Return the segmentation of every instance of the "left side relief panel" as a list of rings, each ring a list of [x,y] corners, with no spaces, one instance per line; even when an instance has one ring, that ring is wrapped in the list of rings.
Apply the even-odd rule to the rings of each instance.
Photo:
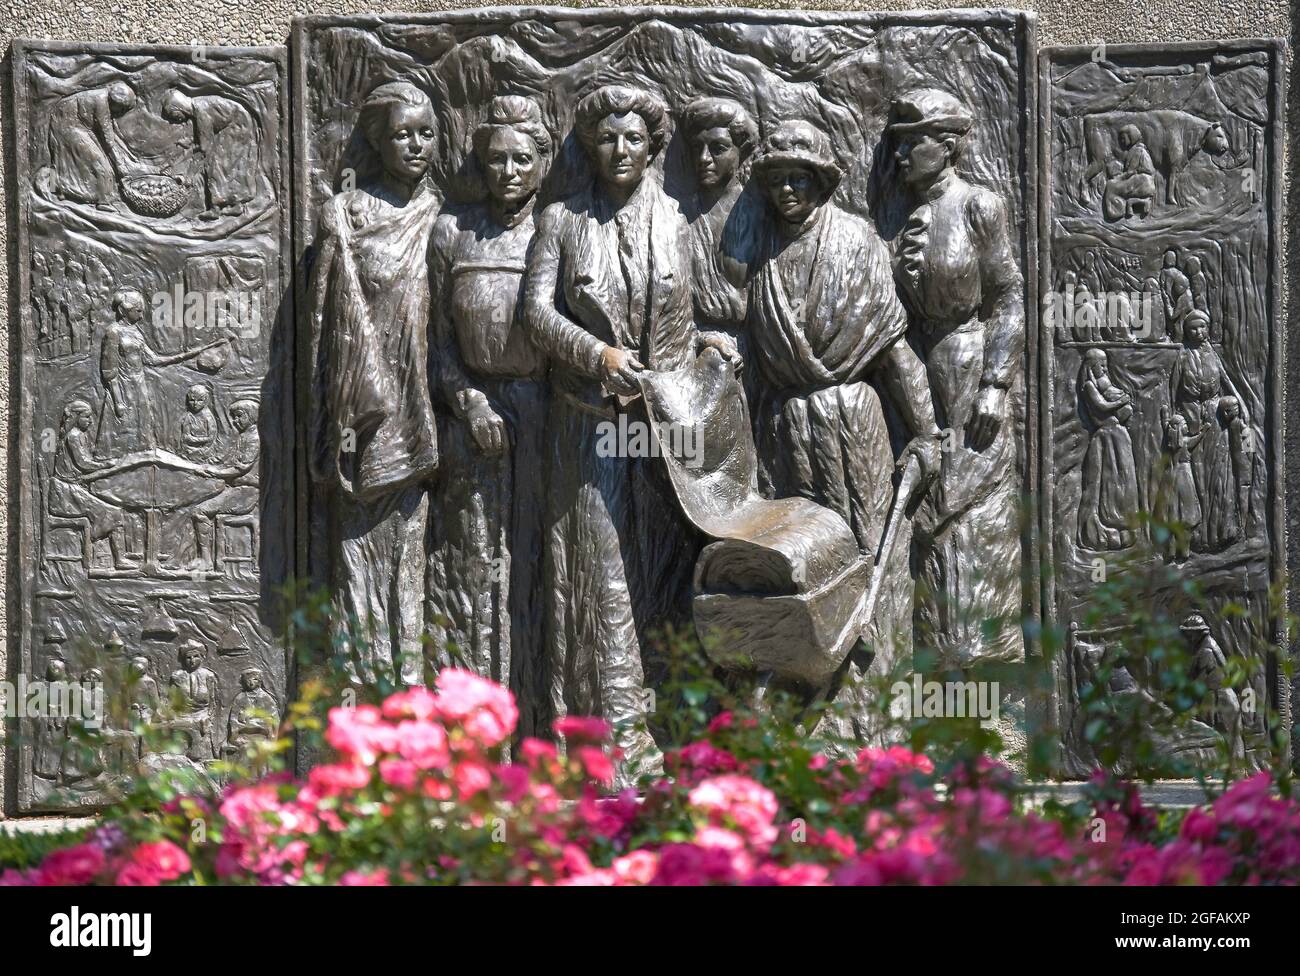
[[[20,351],[16,431],[19,545],[11,566],[19,581],[16,686],[24,719],[18,726],[18,808],[23,811],[93,809],[146,770],[172,766],[213,777],[213,763],[243,750],[250,737],[269,735],[284,708],[291,678],[276,605],[291,571],[294,490],[286,54],[283,48],[195,48],[18,41],[14,47],[20,314],[13,326]]]

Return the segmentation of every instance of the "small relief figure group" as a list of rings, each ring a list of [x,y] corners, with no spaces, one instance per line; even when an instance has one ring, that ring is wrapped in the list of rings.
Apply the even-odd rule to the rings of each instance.
[[[1151,474],[1150,509],[1157,523],[1182,525],[1187,531],[1173,533],[1168,543],[1168,556],[1183,561],[1193,553],[1218,553],[1253,535],[1261,525],[1266,476],[1262,432],[1247,414],[1247,402],[1232,379],[1211,337],[1212,309],[1209,280],[1200,258],[1168,249],[1157,276],[1148,277],[1142,301],[1150,293],[1159,322],[1152,337],[1179,343],[1168,372],[1167,399],[1159,411],[1159,456]],[[1111,376],[1112,365],[1104,348],[1086,348],[1077,381],[1078,413],[1088,441],[1082,463],[1077,542],[1081,549],[1100,551],[1127,549],[1136,543],[1133,516],[1143,508],[1129,423],[1134,413],[1134,395]],[[1091,274],[1070,282],[1086,292]],[[1095,270],[1095,255],[1091,251],[1085,271]],[[1108,336],[1094,333],[1090,341],[1099,343]]]
[[[208,649],[201,640],[186,640],[177,649],[178,666],[161,688],[148,655],[128,656],[124,640],[115,632],[104,641],[104,667],[89,667],[73,680],[66,660],[58,655],[47,660],[45,673],[51,706],[46,716],[35,721],[32,773],[54,785],[82,791],[100,788],[106,776],[132,775],[139,764],[179,756],[202,767],[220,758],[246,757],[256,741],[270,742],[278,734],[282,711],[274,695],[266,689],[260,668],[246,668],[240,675],[241,689],[227,710],[223,705],[220,678],[206,663]],[[105,696],[105,667],[121,681],[111,701]],[[75,698],[64,692],[77,684]]]
[[[103,261],[93,253],[46,253],[37,249],[31,256],[31,300],[36,328],[37,345],[41,359],[54,360],[69,356],[81,356],[88,353],[94,336],[106,322],[110,313],[111,276]]]
[[[1176,343],[1184,342],[1187,318],[1193,312],[1202,312],[1208,317],[1210,312],[1208,279],[1202,267],[1200,258],[1195,255],[1188,255],[1180,265],[1177,252],[1171,248],[1165,252],[1158,280],[1163,306],[1165,329],[1169,339]]]
[[[1085,186],[1091,184],[1100,190],[1100,212],[1106,222],[1144,221],[1188,208],[1222,213],[1252,204],[1259,196],[1252,162],[1260,134],[1252,124],[1242,125],[1240,117],[1227,125],[1177,109],[1155,109],[1140,111],[1119,110],[1090,113],[1083,117],[1083,139],[1088,160],[1083,176]],[[1234,150],[1227,126],[1231,126],[1244,146]]]
[[[195,505],[181,506],[194,527],[194,568],[215,569],[212,538],[217,515],[248,515],[258,506],[259,400],[253,395],[238,395],[227,405],[208,383],[194,383],[184,388],[183,399],[168,411],[154,370],[192,361],[225,342],[223,338],[171,353],[160,352],[146,331],[146,299],[136,288],[121,288],[112,296],[113,321],[105,328],[99,348],[99,377],[103,390],[97,410],[87,398],[75,397],[64,405],[56,443],[42,449],[55,452],[49,471],[44,470],[46,514],[59,518],[86,520],[91,564],[95,563],[95,544],[107,538],[114,571],[139,570],[144,558],[140,506],[131,502],[132,492],[111,480],[143,465],[182,467],[196,476],[225,480],[226,486]]]
[[[165,446],[166,435],[154,385],[147,369],[194,361],[203,353],[224,344],[223,339],[170,354],[159,352],[145,333],[146,299],[138,289],[124,288],[113,295],[114,321],[106,331],[101,342],[99,372],[104,391],[95,442],[95,453],[102,458],[115,460],[130,454]],[[196,389],[191,392],[200,412],[206,407],[207,394]],[[179,452],[184,454],[187,448],[181,443]],[[187,405],[192,401],[187,394]]]
[[[654,168],[674,125],[669,105],[652,91],[612,84],[588,92],[575,106],[572,131],[590,166],[591,180],[573,196],[538,207],[559,137],[530,97],[501,95],[485,106],[471,146],[485,193],[482,203],[446,203],[432,181],[436,121],[428,95],[406,82],[387,82],[366,97],[358,122],[383,171],[374,182],[336,195],[323,208],[311,286],[313,360],[309,446],[313,476],[330,490],[330,583],[356,681],[420,682],[427,654],[435,668],[458,663],[510,686],[520,701],[522,732],[541,735],[566,714],[610,719],[624,757],[619,781],[662,762],[645,713],[658,670],[650,636],[667,624],[689,624],[691,571],[701,542],[681,512],[659,460],[598,450],[603,426],[648,422],[640,376],[686,369],[705,348],[744,372],[764,494],[804,496],[837,512],[872,557],[885,529],[896,464],[916,464],[931,487],[917,522],[917,629],[956,667],[1022,656],[1016,425],[1024,336],[1023,288],[1001,199],[955,174],[974,117],[957,98],[929,89],[899,99],[890,136],[914,208],[894,262],[873,223],[833,201],[844,173],[826,133],[804,120],[772,122],[763,138],[749,110],[728,98],[700,97],[679,118],[698,186],[681,202],[668,195]],[[885,405],[905,428],[901,457],[892,446]],[[854,653],[845,671],[866,667],[871,657]],[[954,449],[940,452],[942,427]]]
[[[149,172],[118,132],[118,120],[137,109],[142,99],[130,82],[119,79],[108,84],[62,96],[49,108],[45,144],[49,162],[38,175],[38,187],[51,199],[86,205],[100,211],[115,212],[114,202],[123,196],[134,211],[150,216],[172,216],[184,203],[179,198],[172,207],[151,199],[134,200],[118,187],[134,179],[156,177],[158,184],[143,191],[147,194],[172,187],[172,177]],[[203,209],[197,216],[203,221],[242,216],[257,195],[260,182],[260,132],[248,107],[235,97],[170,89],[162,95],[158,112],[165,122],[192,128],[193,164],[203,191]]]
[[[1262,524],[1256,490],[1263,488],[1262,436],[1246,415],[1245,402],[1209,338],[1210,319],[1208,313],[1195,308],[1185,317],[1183,341],[1169,378],[1170,407],[1163,414],[1170,481],[1161,514],[1172,521],[1180,522],[1188,528],[1187,539],[1175,556],[1185,558],[1189,552],[1220,552],[1250,535]]]

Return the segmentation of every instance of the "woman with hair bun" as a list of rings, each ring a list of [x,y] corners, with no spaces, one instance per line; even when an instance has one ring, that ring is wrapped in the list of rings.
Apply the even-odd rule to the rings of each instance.
[[[520,704],[520,734],[535,734],[535,707],[543,691],[538,680],[543,628],[539,554],[543,550],[541,442],[545,420],[546,358],[525,332],[520,316],[523,274],[534,233],[536,195],[552,151],[552,140],[535,101],[521,95],[496,97],[472,137],[474,153],[487,190],[486,202],[444,211],[434,225],[431,247],[431,312],[436,392],[451,414],[441,426],[441,471],[432,511],[428,585],[435,660],[440,667],[458,663],[511,688]]]

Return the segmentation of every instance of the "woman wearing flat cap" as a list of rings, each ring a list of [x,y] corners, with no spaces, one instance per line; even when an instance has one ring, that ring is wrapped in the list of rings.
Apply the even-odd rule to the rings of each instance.
[[[942,665],[965,666],[984,661],[1022,660],[1020,523],[1016,461],[1016,421],[1012,403],[1022,396],[1019,380],[1025,337],[1022,278],[1008,232],[1005,204],[995,193],[965,182],[954,170],[973,122],[970,112],[955,96],[924,88],[897,99],[889,131],[895,142],[895,164],[915,204],[896,246],[895,271],[898,288],[909,313],[912,343],[924,359],[938,423],[947,438],[939,477],[919,512],[914,534],[919,566],[915,617],[917,645],[938,651]]]
[[[754,163],[755,180],[768,201],[769,215],[757,248],[748,301],[747,332],[758,372],[754,418],[763,491],[774,497],[800,495],[833,509],[847,521],[864,553],[875,555],[889,512],[895,461],[880,397],[890,398],[912,440],[905,452],[916,455],[926,475],[938,470],[938,434],[922,364],[904,340],[907,319],[895,292],[887,250],[871,223],[838,207],[830,199],[842,176],[826,134],[805,121],[786,121],[771,130]],[[865,659],[854,653],[846,665],[848,672],[865,665]],[[865,727],[842,731],[862,735]],[[882,636],[893,629],[882,621]]]

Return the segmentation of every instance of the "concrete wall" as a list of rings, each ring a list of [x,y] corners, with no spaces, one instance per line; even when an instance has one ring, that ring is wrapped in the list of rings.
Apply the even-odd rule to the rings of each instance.
[[[14,174],[14,129],[10,41],[17,37],[146,43],[272,44],[286,41],[292,16],[307,14],[343,14],[382,10],[385,5],[359,0],[328,0],[318,3],[269,0],[0,0],[0,51],[3,165],[0,175],[0,224],[4,229],[0,270],[0,496],[6,498],[13,479],[9,404],[12,396],[15,350],[9,342],[11,309],[16,317],[15,253],[16,227],[11,186]],[[1300,43],[1300,15],[1288,0],[1044,0],[996,4],[1038,12],[1040,45],[1095,42],[1154,42],[1239,37],[1284,37],[1295,47]],[[743,6],[770,8],[908,10],[990,6],[995,4],[895,0],[842,0],[838,2],[768,2],[753,0]],[[6,606],[15,600],[9,556],[15,540],[7,506],[0,506],[0,566],[6,599],[0,603],[0,625],[9,639],[0,643],[0,675],[9,675],[6,656],[13,646]],[[1287,319],[1289,324],[1288,389],[1300,390],[1300,327],[1291,305]],[[491,5],[487,3],[408,0],[397,5],[401,9],[422,12]],[[1288,131],[1292,136],[1300,130],[1300,102],[1293,84],[1288,101]],[[1286,281],[1300,282],[1300,257],[1287,247]],[[1297,230],[1297,206],[1287,188],[1286,229]],[[0,780],[0,812],[10,809],[4,794],[12,789],[11,774]],[[1300,565],[1295,543],[1300,531],[1289,530],[1292,575]],[[1300,458],[1293,430],[1286,433],[1288,458]],[[1288,524],[1300,523],[1300,504],[1291,505]],[[619,6],[619,0],[574,6]],[[1300,488],[1300,477],[1291,477],[1291,484]],[[1295,171],[1289,159],[1286,173]]]

